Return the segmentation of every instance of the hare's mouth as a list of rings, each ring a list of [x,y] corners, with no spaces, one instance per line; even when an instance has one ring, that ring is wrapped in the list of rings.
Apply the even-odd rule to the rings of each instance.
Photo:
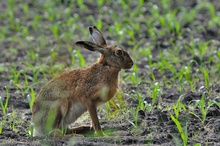
[[[131,62],[127,64],[124,66],[124,69],[129,69],[133,66],[133,62]]]

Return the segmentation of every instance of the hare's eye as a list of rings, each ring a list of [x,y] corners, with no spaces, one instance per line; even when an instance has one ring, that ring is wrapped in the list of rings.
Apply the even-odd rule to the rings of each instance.
[[[123,54],[122,50],[116,50],[115,53],[117,56],[122,56]]]

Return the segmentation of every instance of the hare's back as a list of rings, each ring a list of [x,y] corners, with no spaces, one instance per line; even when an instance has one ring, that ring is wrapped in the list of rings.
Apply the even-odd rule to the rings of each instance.
[[[56,77],[52,79],[47,83],[46,83],[40,91],[36,98],[36,99],[41,100],[55,100],[59,99],[68,98],[72,96],[72,94],[76,88],[79,81],[81,77],[80,73],[80,69],[78,69],[74,70],[66,71],[62,73]]]

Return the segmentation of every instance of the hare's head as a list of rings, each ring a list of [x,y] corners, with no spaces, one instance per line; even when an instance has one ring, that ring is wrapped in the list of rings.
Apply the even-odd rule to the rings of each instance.
[[[93,41],[94,42],[84,41],[80,41],[76,42],[76,45],[80,46],[87,49],[91,51],[97,51],[101,53],[101,57],[99,61],[101,63],[105,65],[109,65],[109,66],[118,68],[123,69],[129,69],[133,66],[133,62],[127,51],[121,48],[120,47],[107,45],[105,40],[101,32],[94,26],[93,27],[89,27],[89,29],[90,35]]]

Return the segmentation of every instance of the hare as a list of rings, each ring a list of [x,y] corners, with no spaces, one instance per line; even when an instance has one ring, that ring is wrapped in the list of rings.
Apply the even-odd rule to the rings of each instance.
[[[96,133],[102,135],[101,127],[97,115],[97,106],[110,100],[115,94],[118,87],[119,73],[122,69],[129,69],[133,66],[133,62],[127,51],[119,47],[115,46],[111,46],[107,45],[105,40],[101,32],[94,26],[89,28],[89,32],[93,42],[85,41],[80,41],[76,42],[76,45],[82,47],[91,51],[96,51],[102,54],[97,62],[86,68],[74,69],[75,70],[66,71],[51,80],[43,86],[39,93],[36,97],[32,110],[32,121],[34,125],[35,135],[43,136],[51,134],[51,131],[56,131],[56,129],[65,129],[67,133],[76,132],[73,130],[82,129],[85,127],[77,127],[72,129],[68,128],[68,126],[80,117],[84,112],[88,111],[92,121],[92,127]]]

